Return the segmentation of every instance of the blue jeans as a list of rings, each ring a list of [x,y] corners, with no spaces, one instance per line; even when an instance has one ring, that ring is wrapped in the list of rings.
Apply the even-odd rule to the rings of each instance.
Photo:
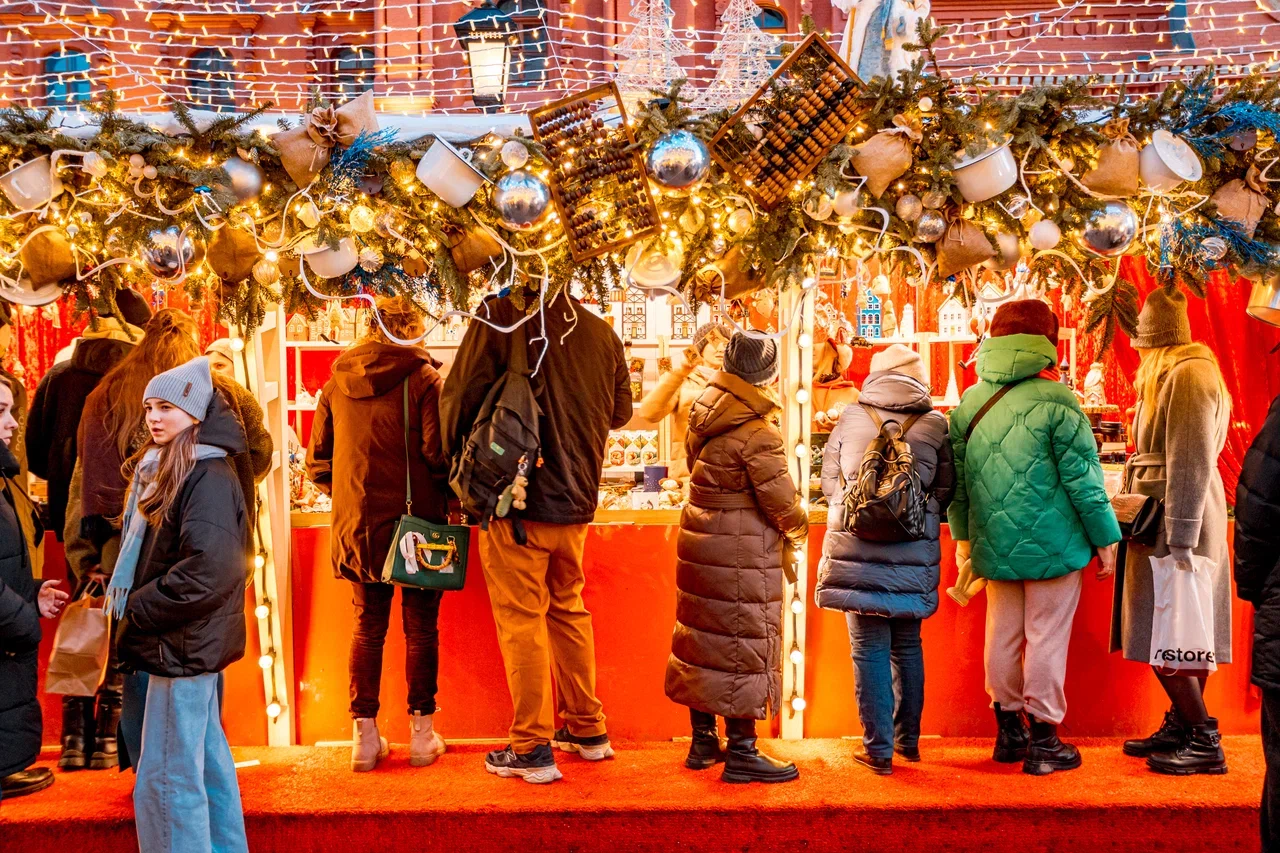
[[[140,850],[146,853],[248,853],[240,796],[233,759],[221,724],[218,697],[219,673],[211,673],[192,677],[170,678],[151,675],[148,685],[141,751],[133,797]]]
[[[890,618],[846,613],[855,678],[855,692],[860,718],[864,729],[863,742],[867,753],[874,758],[892,758],[895,745],[902,750],[918,747],[924,696],[924,667],[920,634],[921,620],[914,618]]]

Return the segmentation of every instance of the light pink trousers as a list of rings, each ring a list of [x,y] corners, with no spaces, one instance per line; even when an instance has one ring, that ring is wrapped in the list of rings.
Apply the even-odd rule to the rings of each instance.
[[[1045,723],[1060,724],[1067,713],[1064,685],[1070,636],[1082,586],[1082,572],[1077,571],[1055,579],[1038,581],[990,581],[987,586],[986,633],[984,655],[987,693],[1004,711],[1024,710]]]

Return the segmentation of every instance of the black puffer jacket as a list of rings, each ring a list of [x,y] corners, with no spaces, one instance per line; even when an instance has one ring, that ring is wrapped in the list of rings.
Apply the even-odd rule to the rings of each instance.
[[[1280,543],[1280,396],[1273,401],[1263,426],[1246,454],[1238,483],[1235,507],[1234,572],[1238,595],[1256,607],[1251,680],[1262,688],[1280,690]]]
[[[48,481],[49,519],[58,541],[62,541],[70,485],[77,457],[77,432],[87,398],[103,377],[133,348],[133,344],[108,338],[79,340],[70,361],[55,365],[43,377],[35,393],[25,429],[26,450],[29,470]]]
[[[9,502],[6,491],[0,499],[0,778],[25,769],[38,758],[42,734],[42,715],[37,693],[38,650],[41,639],[40,618],[36,602],[38,585],[33,578],[28,551],[13,505]],[[16,476],[19,467],[8,447],[0,443],[0,472],[5,478]]]
[[[244,605],[246,580],[251,556],[249,521],[243,493],[230,457],[198,460],[162,525],[147,527],[132,589],[118,635],[121,668],[168,677],[185,677],[220,671],[244,655],[246,636]],[[231,456],[245,451],[244,431],[227,406],[215,404],[200,427],[200,443],[223,448]]]

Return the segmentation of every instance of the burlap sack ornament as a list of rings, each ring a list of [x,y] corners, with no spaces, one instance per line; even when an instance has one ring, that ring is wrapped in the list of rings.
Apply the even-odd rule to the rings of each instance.
[[[503,253],[502,245],[487,231],[476,223],[464,228],[446,228],[446,245],[455,264],[461,273],[466,274],[486,266],[492,259],[500,257]]]
[[[19,254],[25,274],[36,288],[73,280],[77,277],[76,261],[69,242],[60,230],[52,228],[36,233],[28,239]]]
[[[883,129],[875,134],[868,140],[854,147],[852,163],[856,171],[867,178],[866,188],[877,199],[896,180],[909,170],[913,162],[912,146],[922,140],[922,131],[919,122],[914,123],[901,114],[894,116],[892,127]]]
[[[401,259],[401,268],[405,274],[411,277],[420,277],[426,275],[427,269],[427,264],[424,256],[415,249],[413,249]]]
[[[938,272],[943,279],[995,256],[996,251],[981,228],[973,223],[954,214],[950,219],[946,231],[937,245]]]
[[[1092,191],[1104,195],[1119,197],[1131,197],[1137,194],[1139,187],[1139,157],[1140,147],[1137,140],[1129,131],[1129,117],[1111,120],[1101,131],[1110,141],[1100,147],[1098,165],[1081,177],[1081,182]]]
[[[1219,219],[1237,225],[1247,238],[1252,240],[1261,219],[1270,204],[1258,169],[1254,166],[1250,166],[1244,179],[1233,179],[1222,186],[1211,196],[1211,201],[1217,208]]]
[[[228,226],[224,226],[213,234],[208,244],[206,258],[210,267],[219,278],[228,283],[238,283],[249,277],[260,255],[255,238],[249,232]]]
[[[378,128],[372,92],[367,92],[338,108],[331,106],[313,109],[301,126],[275,134],[272,139],[281,156],[281,163],[298,187],[307,187],[329,162],[334,146],[348,146],[363,132],[375,133]]]
[[[739,299],[754,292],[763,286],[764,280],[762,273],[753,266],[744,266],[745,262],[743,251],[739,245],[733,245],[724,256],[698,271],[695,277],[695,291],[698,301],[716,302],[720,297],[723,280],[723,295],[726,300]]]

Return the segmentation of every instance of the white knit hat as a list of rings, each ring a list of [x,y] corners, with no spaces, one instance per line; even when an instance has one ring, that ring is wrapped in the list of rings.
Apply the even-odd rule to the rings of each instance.
[[[901,344],[894,344],[875,354],[871,360],[870,373],[889,372],[894,372],[906,375],[915,379],[923,384],[926,382],[922,360],[919,354],[908,346]]]

